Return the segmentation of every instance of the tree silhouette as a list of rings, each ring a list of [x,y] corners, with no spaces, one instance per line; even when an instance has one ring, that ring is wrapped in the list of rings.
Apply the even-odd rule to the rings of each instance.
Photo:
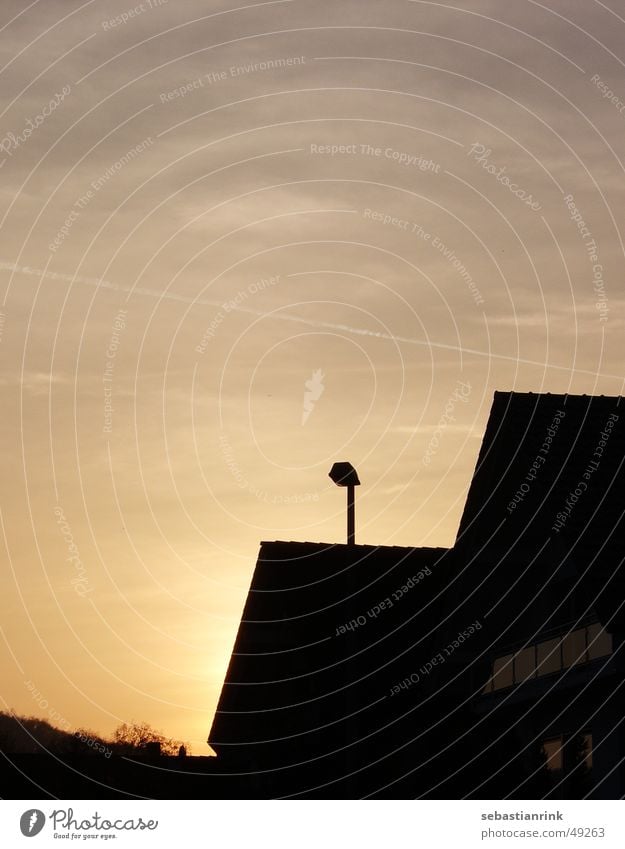
[[[159,743],[163,755],[178,755],[181,745],[188,753],[191,749],[188,743],[167,737],[162,733],[154,729],[147,723],[122,723],[115,731],[111,741],[88,729],[82,728],[72,731],[57,728],[47,720],[36,717],[25,717],[10,713],[0,711],[0,751],[9,754],[40,754],[48,752],[60,755],[90,755],[105,754],[108,758],[113,754],[131,754],[143,750],[149,743]]]
[[[187,752],[190,746],[182,741],[166,737],[160,732],[154,729],[146,722],[138,723],[121,723],[115,730],[113,736],[113,741],[117,749],[123,752],[130,753],[134,751],[144,749],[148,744],[159,743],[161,749],[161,753],[167,755],[177,755],[181,746],[185,746]]]

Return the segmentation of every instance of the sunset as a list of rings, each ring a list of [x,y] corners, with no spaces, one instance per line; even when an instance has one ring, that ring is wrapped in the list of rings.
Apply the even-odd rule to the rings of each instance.
[[[346,544],[346,494],[328,475],[334,463],[349,461],[357,471],[355,538],[358,546],[452,549],[459,532],[496,393],[619,398],[624,392],[625,301],[622,222],[625,211],[625,7],[618,2],[470,2],[277,0],[232,7],[219,0],[146,0],[132,7],[123,0],[4,0],[0,12],[2,126],[0,130],[2,439],[4,485],[0,502],[3,590],[0,606],[1,711],[36,718],[72,734],[84,728],[107,741],[122,724],[145,723],[202,757],[215,754],[207,742],[232,654],[244,609],[262,543]],[[286,557],[292,583],[314,581],[315,546],[305,563],[299,548],[266,548],[262,558]],[[499,505],[518,520],[524,492],[511,477]],[[593,408],[597,434],[617,407]],[[551,426],[558,406],[545,406],[545,427]],[[615,470],[623,458],[614,453],[603,464]]]

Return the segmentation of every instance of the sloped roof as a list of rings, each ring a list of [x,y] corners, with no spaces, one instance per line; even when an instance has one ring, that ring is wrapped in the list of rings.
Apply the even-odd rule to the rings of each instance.
[[[552,609],[572,590],[575,610],[592,607],[607,626],[625,625],[625,585],[623,541],[625,528],[625,401],[622,397],[496,392],[454,549],[466,559],[475,559],[499,574],[500,591],[514,590],[507,604],[528,605],[528,616],[536,594]]]
[[[581,537],[587,550],[598,545],[600,533],[602,544],[620,519],[625,503],[625,400],[621,397],[496,392],[486,430],[460,524],[456,544],[475,551],[483,550],[502,555],[522,551],[525,558],[545,545],[549,539],[569,547]]]
[[[393,721],[406,711],[406,700],[389,698],[392,687],[432,658],[459,629],[470,624],[462,593],[453,580],[452,553],[446,549],[279,542],[263,542],[208,742],[220,753],[236,757],[236,749],[251,744],[261,762],[288,763],[293,751],[321,759],[363,738],[360,757],[370,760],[372,747],[388,748],[388,733],[400,733]],[[378,733],[390,724],[385,744]],[[371,732],[377,735],[372,741],[366,738]]]

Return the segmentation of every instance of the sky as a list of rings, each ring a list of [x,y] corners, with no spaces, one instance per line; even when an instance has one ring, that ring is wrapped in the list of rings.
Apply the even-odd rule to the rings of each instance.
[[[0,10],[0,417],[3,486],[0,492],[0,540],[3,592],[0,601],[0,708],[107,735],[121,722],[146,721],[206,755],[208,734],[261,540],[345,541],[345,495],[327,477],[333,461],[351,461],[360,475],[356,507],[356,541],[373,545],[452,546],[495,390],[618,395],[623,393],[625,128],[625,10],[614,0],[427,2],[423,0],[278,0],[242,5],[194,0],[33,0],[3,0]]]

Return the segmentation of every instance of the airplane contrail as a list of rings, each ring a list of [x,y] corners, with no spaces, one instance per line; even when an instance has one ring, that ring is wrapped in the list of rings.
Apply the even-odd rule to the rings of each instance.
[[[454,352],[464,355],[470,355],[568,372],[624,381],[625,375],[616,375],[570,366],[565,366],[457,345],[418,339],[341,324],[311,319],[275,310],[270,312],[255,310],[248,307],[229,305],[229,311],[243,313],[257,317],[297,323],[314,329],[335,331],[347,334],[376,339],[409,345]],[[82,284],[135,295],[142,295],[162,300],[172,300],[183,303],[221,308],[224,302],[208,299],[192,297],[140,287],[125,286],[102,279],[42,270],[13,263],[0,261],[0,271],[4,270],[42,278]]]

